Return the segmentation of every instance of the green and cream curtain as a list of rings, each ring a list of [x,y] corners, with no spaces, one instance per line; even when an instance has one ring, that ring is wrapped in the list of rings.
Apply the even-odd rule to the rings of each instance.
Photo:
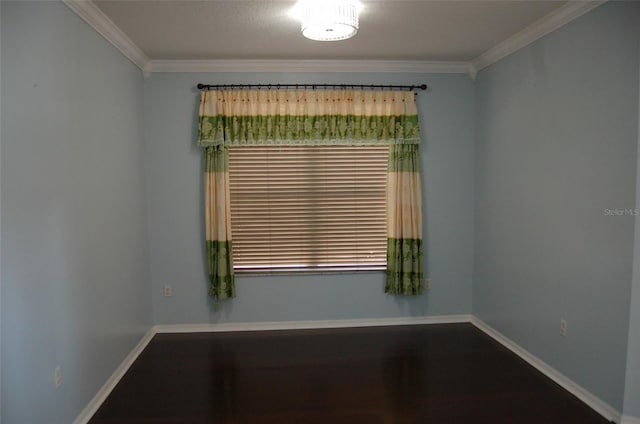
[[[259,145],[345,145],[358,146],[389,145],[388,206],[388,251],[386,292],[396,294],[418,294],[422,292],[423,266],[422,223],[418,149],[421,142],[414,93],[409,91],[335,90],[227,90],[223,91],[204,91],[201,96],[198,145],[205,151],[205,186],[207,249],[211,287],[210,292],[217,300],[235,296],[229,209],[228,177],[227,168],[229,147]]]
[[[209,295],[219,300],[235,297],[235,285],[233,267],[230,209],[229,177],[228,170],[228,148],[220,144],[220,146],[204,147],[204,169],[206,250],[210,283],[209,288]]]
[[[420,185],[418,144],[392,144],[389,148],[389,155],[387,185],[387,275],[385,293],[409,295],[417,295],[423,292],[423,259],[424,255],[422,235],[421,190]]]

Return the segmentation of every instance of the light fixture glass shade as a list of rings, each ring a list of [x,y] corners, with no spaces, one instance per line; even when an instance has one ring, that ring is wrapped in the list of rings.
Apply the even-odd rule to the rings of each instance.
[[[344,40],[353,37],[357,32],[359,24],[359,20],[360,4],[355,1],[345,0],[341,1],[335,0],[305,1],[300,4],[299,14],[301,22],[301,26],[302,34],[307,38],[319,41],[331,41]]]

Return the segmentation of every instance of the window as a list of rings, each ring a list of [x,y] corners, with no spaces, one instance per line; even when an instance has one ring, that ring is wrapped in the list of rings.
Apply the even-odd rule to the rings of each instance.
[[[386,195],[388,152],[388,146],[250,146],[229,148],[229,172],[234,259],[234,271],[243,272],[384,270],[386,266],[387,233],[386,228]]]
[[[422,293],[424,246],[423,248],[419,156],[420,133],[414,93],[410,91],[358,90],[314,90],[307,90],[221,90],[202,93],[199,114],[198,145],[203,148],[205,239],[210,295],[217,300],[235,297],[235,272],[386,270],[385,293],[414,295]]]

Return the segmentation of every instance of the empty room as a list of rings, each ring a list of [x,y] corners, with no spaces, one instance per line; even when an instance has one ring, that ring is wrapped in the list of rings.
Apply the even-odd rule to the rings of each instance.
[[[0,0],[0,420],[1,424],[226,423],[640,424],[640,1],[438,0]]]

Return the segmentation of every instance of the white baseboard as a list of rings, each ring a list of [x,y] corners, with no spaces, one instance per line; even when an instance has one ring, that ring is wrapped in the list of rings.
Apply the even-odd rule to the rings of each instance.
[[[109,395],[137,358],[149,343],[156,333],[152,327],[141,339],[129,354],[125,358],[119,366],[100,389],[98,392],[82,411],[74,421],[73,424],[87,424],[89,421]]]
[[[571,393],[594,410],[610,421],[621,422],[621,413],[613,407],[567,377],[496,330],[478,318],[474,316],[471,323],[507,348],[565,389]],[[633,422],[625,423],[623,424],[633,424]]]
[[[621,424],[640,424],[640,417],[623,416],[621,422]]]
[[[472,315],[446,315],[444,316],[407,317],[364,319],[330,320],[306,321],[249,322],[245,323],[194,324],[162,325],[156,325],[153,330],[157,333],[180,333],[203,332],[259,331],[276,330],[320,329],[337,328],[362,327],[389,326],[431,324],[460,323],[471,323]]]

